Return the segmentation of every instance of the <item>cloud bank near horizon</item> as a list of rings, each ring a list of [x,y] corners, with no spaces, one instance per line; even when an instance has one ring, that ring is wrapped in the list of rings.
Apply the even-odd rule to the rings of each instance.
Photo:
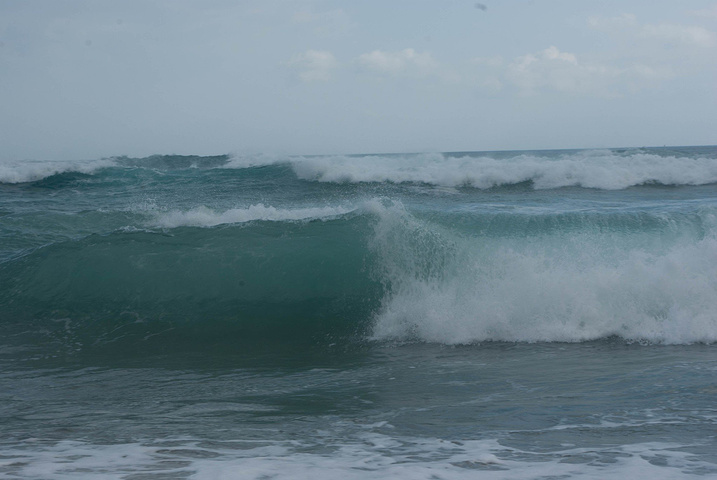
[[[597,6],[559,0],[548,5],[479,4],[459,2],[402,4],[317,2],[313,0],[232,2],[217,0],[208,4],[190,0],[115,3],[74,0],[26,2],[10,0],[0,5],[0,141],[3,158],[94,158],[119,154],[144,155],[155,153],[214,153],[237,151],[316,153],[594,147],[628,145],[716,143],[713,126],[717,123],[717,65],[717,3],[697,0],[688,9],[667,1],[624,1]]]

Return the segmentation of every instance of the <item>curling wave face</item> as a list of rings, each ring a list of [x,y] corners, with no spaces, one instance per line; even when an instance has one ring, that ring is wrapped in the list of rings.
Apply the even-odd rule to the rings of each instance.
[[[262,336],[366,335],[377,340],[422,341],[456,344],[486,341],[584,341],[616,336],[629,340],[662,343],[717,342],[717,233],[714,209],[694,214],[609,216],[580,214],[552,216],[453,215],[436,221],[411,214],[402,203],[375,198],[346,213],[320,209],[312,219],[305,211],[278,213],[268,208],[263,219],[231,213],[243,222],[226,225],[227,213],[198,222],[189,214],[188,227],[159,216],[160,230],[121,230],[49,246],[2,265],[3,274],[1,302],[5,318],[42,320],[38,332],[56,325],[55,335],[73,335],[79,343],[138,340],[158,334],[194,335],[198,329],[212,341],[231,332],[236,338]],[[490,234],[477,234],[467,226],[474,223],[491,225]]]

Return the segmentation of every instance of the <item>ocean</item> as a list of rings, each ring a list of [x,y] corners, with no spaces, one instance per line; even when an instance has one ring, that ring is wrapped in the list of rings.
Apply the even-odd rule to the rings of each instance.
[[[491,479],[717,478],[717,146],[577,150],[316,156],[250,155],[117,157],[92,160],[0,162],[0,478],[27,479]]]

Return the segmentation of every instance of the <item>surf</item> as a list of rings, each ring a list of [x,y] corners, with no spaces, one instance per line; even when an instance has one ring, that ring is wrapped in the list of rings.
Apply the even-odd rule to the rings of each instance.
[[[665,344],[714,343],[717,339],[717,272],[717,222],[714,209],[669,214],[640,212],[522,215],[464,211],[435,213],[410,210],[401,202],[386,198],[372,198],[350,207],[284,210],[264,206],[218,212],[206,210],[146,214],[143,229],[124,229],[49,245],[0,264],[2,273],[0,303],[5,327],[25,338],[46,339],[75,348],[160,348],[181,351],[194,342],[194,349],[216,344],[286,341],[331,342],[423,342],[449,344],[470,344],[491,341],[526,342],[583,342],[616,337],[625,341]]]

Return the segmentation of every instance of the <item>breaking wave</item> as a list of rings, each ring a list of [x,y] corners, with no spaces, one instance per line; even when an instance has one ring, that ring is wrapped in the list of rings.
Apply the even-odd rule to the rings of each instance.
[[[527,183],[537,190],[567,187],[578,187],[608,190],[618,190],[640,185],[701,185],[717,183],[717,152],[701,146],[700,155],[686,155],[671,151],[659,153],[637,149],[622,151],[615,150],[571,151],[547,157],[539,152],[506,152],[451,154],[361,155],[315,156],[241,155],[194,156],[190,155],[157,155],[141,158],[117,157],[88,161],[32,161],[0,163],[0,183],[22,183],[33,182],[64,173],[96,174],[105,168],[165,170],[188,169],[252,170],[259,177],[272,174],[267,168],[290,168],[297,179],[310,182],[348,184],[371,183],[413,183],[449,187],[464,187],[484,189]]]
[[[435,227],[405,213],[400,205],[382,212],[372,244],[378,255],[383,278],[391,287],[376,315],[373,337],[377,339],[415,340],[453,344],[489,341],[552,342],[582,342],[615,336],[631,341],[672,344],[717,341],[717,236],[715,212],[671,218],[653,218],[661,226],[658,233],[641,231],[645,219],[614,219],[613,228],[594,217],[564,219],[567,223],[580,221],[582,231],[568,235],[548,228],[537,231],[535,219],[531,219],[534,230],[521,238],[473,236],[460,236],[449,230]],[[631,231],[625,232],[623,228],[631,223]]]
[[[11,184],[25,183],[38,181],[59,174],[71,172],[86,174],[92,174],[104,168],[115,166],[116,162],[110,159],[82,161],[78,160],[74,161],[34,161],[10,162],[0,163],[0,184],[4,183]]]
[[[638,152],[630,153],[617,153],[608,150],[568,152],[553,159],[533,154],[501,155],[479,154],[454,155],[444,154],[345,156],[291,157],[235,157],[227,163],[226,168],[250,168],[288,163],[301,180],[334,183],[368,183],[377,182],[406,183],[420,183],[448,187],[468,187],[484,189],[530,182],[535,189],[548,189],[574,186],[578,187],[613,190],[648,184],[675,185],[703,185],[717,182],[717,160],[716,156],[689,157]]]
[[[216,213],[208,209],[170,212],[158,219],[163,231],[117,231],[54,244],[0,264],[0,314],[23,331],[14,331],[5,338],[21,338],[34,323],[34,332],[77,345],[178,345],[214,343],[266,342],[271,339],[360,338],[387,341],[418,341],[458,344],[492,341],[547,342],[582,342],[617,336],[628,341],[674,344],[717,341],[717,221],[712,208],[690,213],[654,214],[583,214],[547,215],[453,214],[438,218],[409,212],[401,202],[375,198],[355,207],[284,210],[262,205]],[[474,229],[476,224],[490,224],[489,230]]]

